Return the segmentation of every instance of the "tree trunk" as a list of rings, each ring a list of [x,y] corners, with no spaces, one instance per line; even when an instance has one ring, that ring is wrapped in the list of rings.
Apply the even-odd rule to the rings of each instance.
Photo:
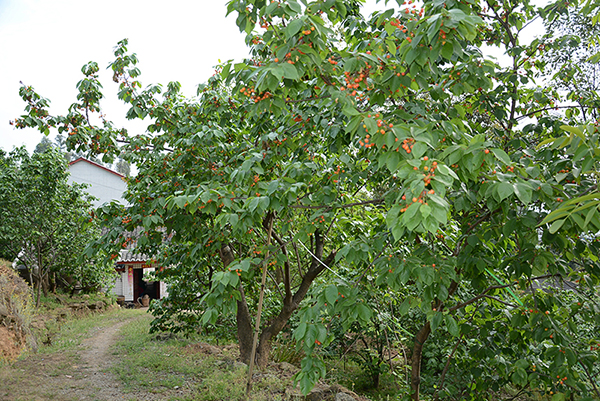
[[[284,300],[284,304],[281,311],[267,327],[263,329],[260,335],[259,343],[257,347],[257,351],[256,362],[259,367],[265,368],[270,359],[270,354],[272,341],[285,326],[292,314],[297,308],[298,304],[293,302],[291,298]]]
[[[240,355],[242,361],[248,365],[251,357],[253,341],[253,334],[252,321],[248,306],[245,297],[243,288],[240,281],[239,289],[241,297],[241,300],[237,301],[237,311],[236,315],[237,333]]]
[[[57,276],[56,272],[53,272],[50,277],[50,289],[53,294],[56,294],[57,286]]]
[[[36,274],[37,281],[36,286],[37,284],[37,291],[36,308],[39,308],[41,300],[42,284],[42,280],[39,274],[37,276]]]
[[[47,273],[46,275],[42,276],[41,283],[42,281],[42,289],[45,297],[48,297],[49,291],[49,278]]]
[[[420,374],[423,346],[431,331],[430,324],[428,320],[423,327],[419,331],[416,335],[415,338],[411,360],[411,379],[412,401],[419,401],[420,382],[421,380]]]
[[[323,265],[329,266],[335,260],[336,251],[332,252],[322,261],[323,249],[323,242],[321,237],[317,232],[316,239],[315,256],[309,268],[303,277],[299,287],[294,294],[288,293],[284,299],[280,313],[261,331],[255,357],[255,362],[259,367],[264,368],[270,360],[271,343],[276,336],[285,326],[291,316],[305,296],[310,286],[314,280],[325,268]],[[249,364],[252,350],[253,338],[252,318],[250,314],[241,281],[239,288],[241,298],[237,303],[237,311],[236,315],[237,331],[241,360],[245,363]],[[235,258],[229,246],[225,243],[220,250],[220,255],[222,262],[225,267],[231,263]]]
[[[236,321],[238,342],[239,343],[240,355],[242,361],[247,364],[249,363],[252,347],[253,338],[252,321],[245,297],[244,289],[240,280],[239,288],[241,299],[237,303]],[[224,267],[227,267],[235,258],[229,244],[224,244],[220,250],[220,257]]]

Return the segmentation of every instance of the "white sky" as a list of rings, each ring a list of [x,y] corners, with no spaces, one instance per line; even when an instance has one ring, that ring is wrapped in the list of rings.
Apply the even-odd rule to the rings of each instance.
[[[165,1],[151,0],[0,0],[0,125],[0,147],[7,151],[16,146],[26,145],[31,153],[43,135],[34,129],[16,130],[8,122],[24,113],[25,104],[18,95],[20,81],[35,88],[40,95],[51,100],[50,114],[65,114],[69,105],[75,101],[77,92],[75,85],[83,76],[80,69],[88,61],[97,61],[100,68],[100,80],[104,87],[105,98],[101,104],[108,117],[118,125],[133,129],[145,130],[147,122],[128,122],[124,117],[128,107],[116,98],[117,84],[112,81],[112,73],[105,68],[114,58],[112,51],[117,42],[125,37],[129,39],[128,51],[137,53],[143,87],[157,82],[165,85],[170,81],[180,81],[184,95],[194,95],[197,84],[205,82],[213,73],[218,60],[241,59],[247,56],[247,48],[244,42],[245,35],[239,33],[233,14],[226,18],[226,0]],[[366,12],[373,12],[375,0],[367,0]]]
[[[179,81],[185,94],[194,95],[197,84],[205,82],[213,73],[218,60],[241,59],[248,55],[244,41],[245,35],[239,33],[233,14],[226,18],[226,0],[171,1],[141,0],[0,0],[0,148],[9,151],[15,146],[26,145],[30,153],[42,139],[42,134],[32,129],[16,130],[8,122],[24,113],[25,104],[18,95],[20,81],[35,88],[40,95],[51,100],[50,114],[65,114],[69,105],[75,101],[77,92],[75,85],[82,78],[81,67],[90,60],[98,62],[100,69],[100,80],[104,87],[105,100],[100,102],[108,117],[120,125],[132,126],[123,118],[128,107],[116,98],[117,84],[112,81],[112,73],[105,68],[114,58],[112,51],[117,42],[125,37],[129,39],[128,51],[137,53],[143,87],[152,83],[166,84],[170,81]],[[142,123],[135,128],[143,129],[147,123]]]

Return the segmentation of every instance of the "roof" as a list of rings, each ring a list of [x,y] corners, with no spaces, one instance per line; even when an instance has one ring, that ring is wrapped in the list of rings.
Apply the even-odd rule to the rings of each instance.
[[[134,253],[131,249],[123,249],[125,250],[121,250],[120,255],[116,263],[119,264],[126,263],[141,262],[145,262],[149,260],[147,259],[150,259],[147,255]]]
[[[69,166],[73,165],[80,162],[86,162],[94,166],[98,167],[116,175],[121,178],[125,178],[125,176],[119,173],[101,165],[97,163],[82,157],[79,158],[71,162],[69,162]]]
[[[116,261],[117,264],[140,262],[145,262],[151,259],[151,257],[145,254],[135,253],[134,250],[138,239],[141,235],[144,229],[143,227],[139,226],[132,231],[126,231],[121,234],[123,238],[129,239],[133,239],[133,241],[128,241],[128,242],[125,248],[121,250],[119,256]],[[163,228],[163,241],[167,242],[171,239],[173,234],[167,235],[165,230]]]

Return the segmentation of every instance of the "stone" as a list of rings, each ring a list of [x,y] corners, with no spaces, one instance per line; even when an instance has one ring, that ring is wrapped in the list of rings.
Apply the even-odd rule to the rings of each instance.
[[[308,394],[306,397],[306,401],[320,401],[324,400],[330,395],[331,391],[331,387],[325,384],[317,384]]]
[[[337,393],[335,396],[335,401],[356,401],[356,399],[348,394],[344,393]]]
[[[295,366],[287,362],[281,362],[279,365],[281,370],[287,372],[292,372],[298,370]]]

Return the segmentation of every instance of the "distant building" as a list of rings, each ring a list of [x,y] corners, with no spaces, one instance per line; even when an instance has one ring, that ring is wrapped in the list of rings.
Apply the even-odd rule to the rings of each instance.
[[[105,203],[115,201],[128,206],[128,202],[122,197],[127,188],[126,177],[121,174],[92,161],[83,158],[79,158],[69,163],[70,176],[68,180],[70,184],[74,182],[88,185],[87,192],[91,195],[98,199],[93,202],[94,207],[98,207]]]
[[[115,269],[118,274],[112,290],[114,294],[128,302],[135,301],[144,295],[149,295],[151,299],[160,299],[167,295],[167,289],[165,283],[159,282],[147,282],[143,280],[144,273],[163,268],[154,263],[145,255],[135,254],[131,251],[136,241],[132,241],[127,247],[120,252],[120,257],[116,259]],[[92,161],[83,158],[79,158],[69,163],[70,178],[68,183],[88,184],[87,192],[99,200],[93,202],[94,207],[98,207],[106,203],[116,201],[126,206],[130,204],[122,197],[127,188],[126,177],[121,174]],[[138,237],[140,229],[133,233],[127,233],[128,237]]]

